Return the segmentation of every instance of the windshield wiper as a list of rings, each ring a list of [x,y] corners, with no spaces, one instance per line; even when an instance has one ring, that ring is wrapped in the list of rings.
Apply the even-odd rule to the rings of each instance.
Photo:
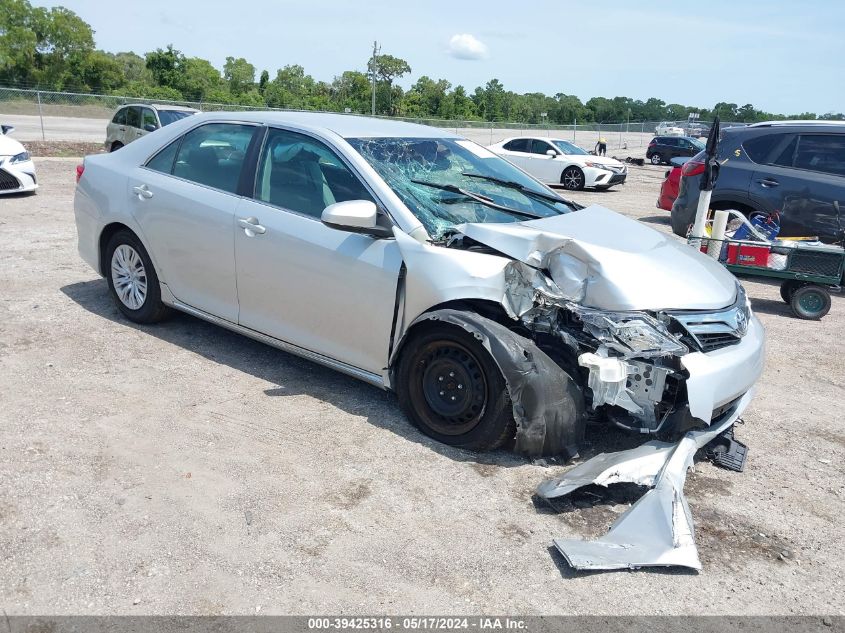
[[[562,202],[568,205],[572,206],[574,203],[556,194],[549,194],[531,189],[519,183],[487,175],[470,172],[463,172],[462,175],[466,177],[476,178],[496,183],[505,187],[514,189],[526,194],[535,196],[547,200],[558,203]]]
[[[489,198],[480,194],[465,190],[455,185],[436,183],[422,180],[412,179],[410,181],[416,184],[426,186],[461,195],[476,201],[486,206],[518,216],[530,219],[540,219],[542,216],[501,205]]]

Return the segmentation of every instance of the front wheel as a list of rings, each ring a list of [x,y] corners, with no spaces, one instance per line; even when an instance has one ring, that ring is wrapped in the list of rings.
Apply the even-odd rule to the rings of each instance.
[[[169,308],[162,303],[159,282],[148,253],[135,234],[127,230],[116,232],[110,239],[106,248],[106,260],[109,268],[105,271],[112,296],[119,310],[130,320],[139,323],[152,323],[162,320],[168,316]]]
[[[408,341],[403,351],[398,370],[397,391],[400,405],[412,423],[424,433],[436,440],[455,447],[477,451],[493,450],[501,446],[514,435],[515,431],[511,405],[504,379],[498,367],[484,346],[470,334],[455,327],[439,326],[428,330]]]
[[[566,190],[580,190],[584,188],[585,178],[581,169],[575,166],[569,166],[561,173],[561,183]]]

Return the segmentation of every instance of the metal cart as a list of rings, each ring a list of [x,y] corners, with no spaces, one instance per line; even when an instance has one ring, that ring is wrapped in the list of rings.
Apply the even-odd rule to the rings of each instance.
[[[771,242],[750,241],[726,239],[691,238],[687,241],[716,259],[735,275],[761,278],[780,284],[780,295],[798,318],[816,320],[820,319],[827,314],[831,306],[830,290],[838,292],[843,281],[843,270],[845,266],[845,250],[841,246],[822,244],[806,244],[801,242],[784,240]]]

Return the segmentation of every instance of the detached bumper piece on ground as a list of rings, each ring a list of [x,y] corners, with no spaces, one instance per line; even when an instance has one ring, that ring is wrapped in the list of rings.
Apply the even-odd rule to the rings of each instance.
[[[687,470],[692,466],[694,454],[733,426],[753,396],[749,392],[720,420],[715,420],[709,429],[689,431],[678,443],[652,441],[630,450],[598,455],[571,470],[561,477],[543,482],[538,488],[537,494],[544,499],[560,498],[588,485],[608,486],[619,483],[630,483],[651,487],[634,505],[613,524],[606,535],[593,541],[574,539],[554,539],[554,545],[572,567],[579,570],[634,569],[653,566],[681,566],[699,570],[701,565],[695,543],[693,521],[683,491]]]

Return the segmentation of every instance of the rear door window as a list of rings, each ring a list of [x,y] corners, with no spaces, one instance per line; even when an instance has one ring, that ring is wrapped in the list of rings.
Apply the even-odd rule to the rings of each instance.
[[[122,108],[118,110],[113,119],[112,122],[119,125],[126,125],[126,116],[127,108]]]
[[[529,153],[530,139],[514,139],[503,146],[505,150],[509,151],[524,152]]]
[[[743,148],[750,159],[754,162],[760,164],[770,164],[774,159],[782,154],[792,135],[781,133],[777,134],[768,134],[747,140],[742,143]]]
[[[845,175],[845,135],[834,135],[815,134],[811,135],[800,135],[793,165],[797,168],[811,170],[817,172],[839,175]]]
[[[146,164],[148,168],[231,193],[236,193],[247,150],[256,127],[242,124],[222,123],[212,123],[194,129],[179,140],[175,141],[161,151]]]

